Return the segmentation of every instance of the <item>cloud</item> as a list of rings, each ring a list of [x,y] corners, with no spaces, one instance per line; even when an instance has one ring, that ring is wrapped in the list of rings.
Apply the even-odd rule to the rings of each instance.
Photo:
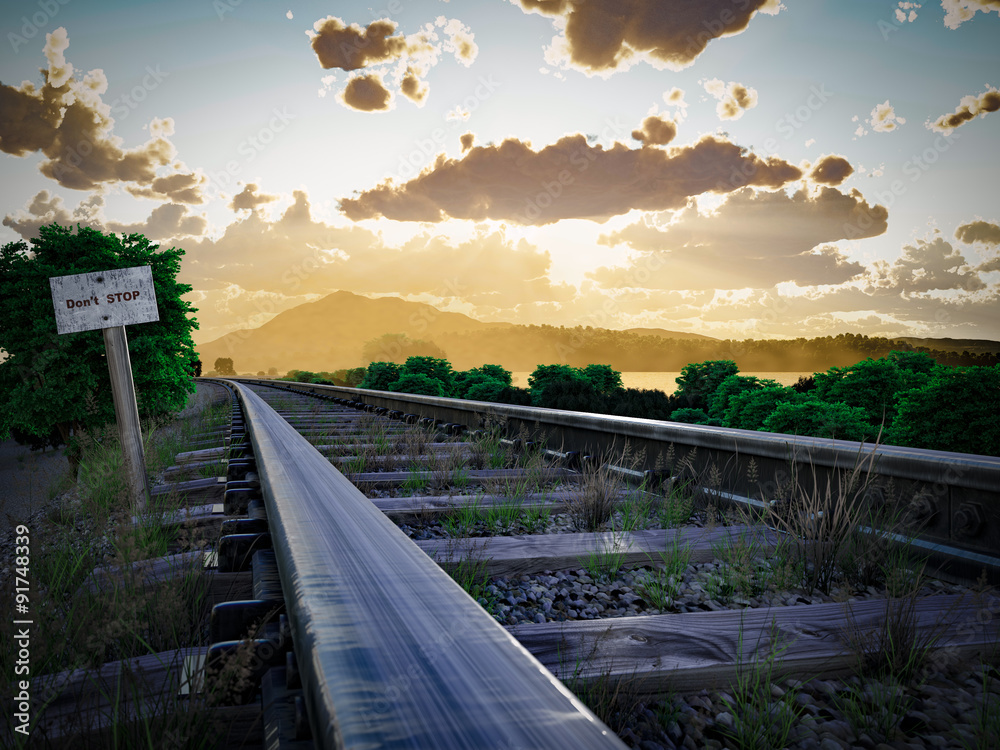
[[[306,32],[318,61],[324,69],[338,68],[347,71],[358,71],[378,66],[383,67],[349,79],[345,90],[338,95],[338,100],[351,108],[370,112],[391,109],[390,95],[383,77],[387,72],[385,65],[392,69],[390,75],[400,93],[418,105],[423,105],[431,89],[424,78],[438,62],[442,51],[450,52],[461,65],[470,66],[477,56],[478,50],[472,31],[460,21],[441,16],[412,35],[396,34],[397,23],[385,18],[374,21],[364,28],[356,24],[347,25],[339,17],[329,16],[315,22],[312,30]],[[328,76],[322,79],[324,86],[319,93],[324,96],[336,80]],[[437,28],[447,37],[443,43],[438,39]]]
[[[835,155],[824,155],[815,165],[809,175],[810,179],[814,182],[834,186],[839,185],[855,171],[853,167],[845,158]]]
[[[779,0],[703,0],[699,2],[684,0],[620,0],[616,2],[587,2],[583,0],[510,0],[525,11],[551,16],[560,32],[547,51],[546,58],[553,65],[576,68],[590,75],[609,75],[643,61],[658,69],[680,70],[691,65],[712,40],[741,33],[758,12],[775,15],[783,8]]]
[[[468,67],[474,62],[478,55],[478,46],[475,42],[474,35],[469,28],[457,19],[448,19],[440,17],[436,20],[435,25],[442,28],[447,37],[443,50],[452,53],[458,62]]]
[[[49,64],[42,72],[45,81],[39,89],[29,81],[16,88],[0,83],[0,151],[16,156],[25,156],[39,151],[45,158],[39,166],[40,172],[64,187],[80,190],[92,190],[117,183],[130,183],[138,196],[184,203],[202,203],[205,178],[201,175],[176,171],[176,149],[168,138],[173,132],[173,120],[153,119],[149,126],[150,138],[141,146],[125,150],[121,138],[113,134],[114,122],[112,112],[123,111],[125,117],[131,110],[117,99],[110,105],[103,102],[102,95],[107,91],[108,83],[102,69],[91,70],[81,79],[74,77],[74,67],[64,59],[69,40],[65,28],[61,27],[46,36],[44,52]],[[168,75],[157,69],[148,68],[142,84],[148,91],[154,89]],[[171,174],[157,176],[157,170],[170,165]]]
[[[895,18],[900,24],[915,21],[917,17],[917,10],[923,6],[915,2],[909,2],[905,0],[901,0],[894,12]]]
[[[324,69],[337,68],[347,71],[359,70],[370,65],[395,61],[407,53],[407,41],[403,34],[394,35],[398,24],[388,19],[380,19],[372,22],[364,30],[356,24],[346,25],[341,18],[329,16],[314,22],[314,31],[307,32],[311,39],[310,44],[320,64]]]
[[[842,239],[877,236],[887,229],[887,210],[881,206],[870,206],[857,190],[847,194],[825,186],[812,195],[801,189],[791,196],[782,191],[768,192],[745,188],[737,191],[711,213],[701,213],[693,202],[663,227],[649,218],[600,238],[600,243],[610,246],[624,244],[643,254],[623,268],[602,268],[587,275],[607,289],[625,287],[674,290],[766,288],[788,280],[802,286],[838,284],[851,280],[864,271],[863,265],[848,260],[837,248],[828,244]]]
[[[949,133],[956,128],[974,119],[978,115],[984,118],[988,112],[996,112],[1000,107],[1000,90],[988,87],[982,94],[965,96],[961,99],[959,107],[951,114],[942,115],[932,123],[928,121],[925,125],[928,129],[938,132]]]
[[[202,235],[208,226],[205,216],[189,214],[187,206],[175,204],[163,204],[153,209],[145,221],[128,224],[107,219],[103,214],[104,198],[98,194],[84,200],[71,213],[61,197],[44,190],[37,193],[24,210],[4,216],[3,225],[11,228],[27,240],[37,238],[39,227],[55,223],[65,226],[74,226],[78,224],[108,233],[140,233],[153,240],[159,240]]]
[[[653,115],[645,118],[640,129],[632,130],[632,137],[646,145],[665,145],[675,138],[677,131],[677,127],[675,123],[666,117]]]
[[[880,276],[875,282],[875,286],[889,289],[903,293],[926,292],[937,290],[963,290],[971,292],[986,288],[986,284],[966,261],[962,253],[941,237],[936,236],[929,240],[917,240],[913,245],[904,245],[902,255],[889,266],[885,264],[875,264]]]
[[[1000,13],[1000,0],[942,0],[942,7],[946,12],[943,24],[950,29],[957,29],[961,24],[970,19],[978,12],[988,13],[992,11]]]
[[[257,194],[258,186],[249,182],[239,194],[235,195],[229,205],[229,208],[234,211],[248,209],[254,212],[257,207],[277,200],[279,196],[266,194]]]
[[[389,180],[350,199],[341,199],[340,208],[347,217],[355,221],[379,217],[403,221],[443,221],[446,217],[475,220],[504,220],[522,224],[543,225],[569,218],[583,218],[599,222],[634,209],[656,211],[684,207],[688,197],[711,191],[724,194],[748,185],[775,188],[803,177],[801,169],[775,157],[762,158],[728,141],[706,136],[693,145],[668,149],[630,149],[619,142],[606,149],[578,134],[565,137],[535,152],[528,143],[510,137],[500,144],[472,148],[459,159],[439,155],[434,164],[408,182],[399,185]]]
[[[1000,245],[1000,225],[980,220],[958,226],[955,233],[956,238],[965,243],[970,244],[978,242],[990,245]]]
[[[756,107],[758,100],[758,95],[756,90],[735,82],[731,82],[727,85],[718,78],[704,81],[703,85],[706,91],[719,101],[716,110],[720,120],[735,120],[740,119],[746,110]]]
[[[401,82],[400,87],[401,93],[412,101],[421,104],[426,100],[429,92],[429,85],[420,79],[418,70],[412,68],[408,68]]]
[[[896,129],[898,125],[905,124],[906,120],[896,115],[893,106],[887,101],[877,105],[872,111],[870,117],[867,121],[875,132],[890,132]]]
[[[350,108],[366,112],[387,111],[392,109],[393,101],[391,92],[386,88],[381,75],[373,73],[352,77],[348,82],[342,94],[337,97],[344,105]]]
[[[471,132],[468,132],[461,135],[460,138],[461,148],[463,153],[467,151],[472,148],[475,142],[475,134]]]

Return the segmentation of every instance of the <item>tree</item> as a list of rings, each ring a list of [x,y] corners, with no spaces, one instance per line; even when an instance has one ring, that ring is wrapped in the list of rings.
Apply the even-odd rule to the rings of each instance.
[[[682,368],[680,376],[675,379],[678,387],[675,393],[682,401],[686,400],[689,407],[703,410],[709,408],[709,399],[723,381],[731,375],[737,374],[739,370],[735,362],[728,360],[710,360],[704,362],[688,364]]]
[[[992,367],[958,367],[953,369],[943,368],[937,370],[923,387],[908,391],[900,396],[896,416],[886,439],[892,444],[983,455],[1000,456],[1000,420],[996,419],[1000,411],[1000,364]]]
[[[708,414],[712,417],[720,420],[724,418],[730,402],[733,397],[740,393],[771,387],[781,387],[778,382],[768,379],[762,379],[752,376],[729,375],[719,385],[708,400],[709,405]]]
[[[236,374],[233,361],[231,358],[216,358],[214,365],[214,370],[221,376],[235,376]]]
[[[765,421],[777,407],[781,403],[788,401],[794,402],[804,398],[790,388],[779,386],[741,392],[731,397],[723,421],[724,426],[734,428],[754,430],[758,430],[762,428]]]
[[[49,282],[49,277],[147,265],[151,267],[160,320],[127,327],[129,350],[140,416],[146,419],[180,410],[196,387],[191,379],[197,359],[190,331],[198,326],[190,314],[196,311],[181,297],[192,288],[175,280],[184,251],[178,248],[163,250],[140,234],[113,236],[83,226],[75,230],[54,224],[41,227],[30,249],[23,240],[0,247],[0,351],[8,355],[0,365],[0,436],[15,428],[29,435],[48,436],[55,426],[66,443],[79,428],[97,428],[116,420],[102,334],[99,330],[62,335],[57,334]]]
[[[868,422],[866,411],[859,407],[854,407],[841,403],[829,403],[814,399],[808,399],[797,403],[789,402],[779,403],[763,424],[763,430],[778,433],[850,440],[859,442],[872,439],[877,431]]]
[[[703,409],[681,408],[674,411],[670,416],[670,420],[678,423],[695,424],[714,426],[722,426],[721,420],[709,416]]]
[[[610,365],[602,364],[589,364],[580,371],[583,377],[592,384],[599,393],[607,395],[623,388],[621,376],[621,373],[613,369]]]
[[[434,396],[442,396],[443,387],[441,381],[426,374],[422,373],[404,373],[394,382],[389,387],[389,391],[401,392]]]
[[[267,376],[271,378],[276,378],[278,375],[278,371],[276,367],[269,367],[267,372]]]
[[[366,369],[364,378],[358,387],[365,389],[378,390],[389,390],[389,386],[394,382],[399,379],[399,365],[392,362],[381,361],[370,363]]]
[[[918,353],[891,352],[889,356],[876,359],[868,358],[849,367],[831,369],[815,375],[816,388],[814,394],[820,399],[829,403],[840,403],[863,408],[872,426],[891,425],[896,415],[896,402],[903,392],[926,383],[935,364],[930,358]]]
[[[579,369],[561,363],[552,365],[538,365],[528,378],[528,384],[533,404],[541,406],[545,404],[544,392],[549,386],[557,382],[586,381]]]
[[[439,395],[448,396],[452,394],[454,382],[454,375],[451,364],[446,359],[427,356],[410,356],[400,370],[400,376],[420,374],[425,375],[441,383],[441,391]]]
[[[200,359],[196,359],[192,361],[193,377],[201,377],[202,371],[202,363]]]

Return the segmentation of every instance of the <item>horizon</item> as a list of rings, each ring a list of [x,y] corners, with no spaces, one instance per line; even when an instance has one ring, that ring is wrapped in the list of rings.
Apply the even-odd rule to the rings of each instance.
[[[1000,340],[1000,217],[990,179],[998,172],[1000,8],[982,0],[786,5],[774,0],[715,0],[697,5],[640,0],[616,6],[615,24],[598,4],[509,1],[468,6],[441,2],[365,4],[300,2],[259,7],[233,0],[166,5],[26,5],[6,15],[6,44],[0,47],[0,100],[21,118],[0,121],[4,203],[0,242],[29,239],[50,222],[136,233],[186,251],[178,280],[192,285],[199,346],[236,330],[257,328],[278,314],[341,290],[369,298],[397,297],[489,323],[659,329],[731,340],[815,338],[850,333],[871,336]]]

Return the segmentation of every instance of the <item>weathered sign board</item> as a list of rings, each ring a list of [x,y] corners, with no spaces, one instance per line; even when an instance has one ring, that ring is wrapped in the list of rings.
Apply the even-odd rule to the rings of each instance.
[[[130,493],[137,513],[145,508],[149,497],[142,438],[126,336],[125,325],[159,321],[152,274],[149,265],[49,278],[58,334],[65,334],[102,329],[116,415]]]
[[[159,320],[151,269],[149,265],[49,278],[58,334],[65,334],[155,321]]]

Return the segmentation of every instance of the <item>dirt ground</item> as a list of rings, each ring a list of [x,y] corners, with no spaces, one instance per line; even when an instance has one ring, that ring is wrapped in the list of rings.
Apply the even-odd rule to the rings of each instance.
[[[64,447],[32,452],[28,446],[20,445],[11,439],[0,443],[0,531],[5,531],[17,524],[27,522],[30,516],[42,509],[51,499],[57,486],[64,480],[69,470],[69,462],[63,454]]]

